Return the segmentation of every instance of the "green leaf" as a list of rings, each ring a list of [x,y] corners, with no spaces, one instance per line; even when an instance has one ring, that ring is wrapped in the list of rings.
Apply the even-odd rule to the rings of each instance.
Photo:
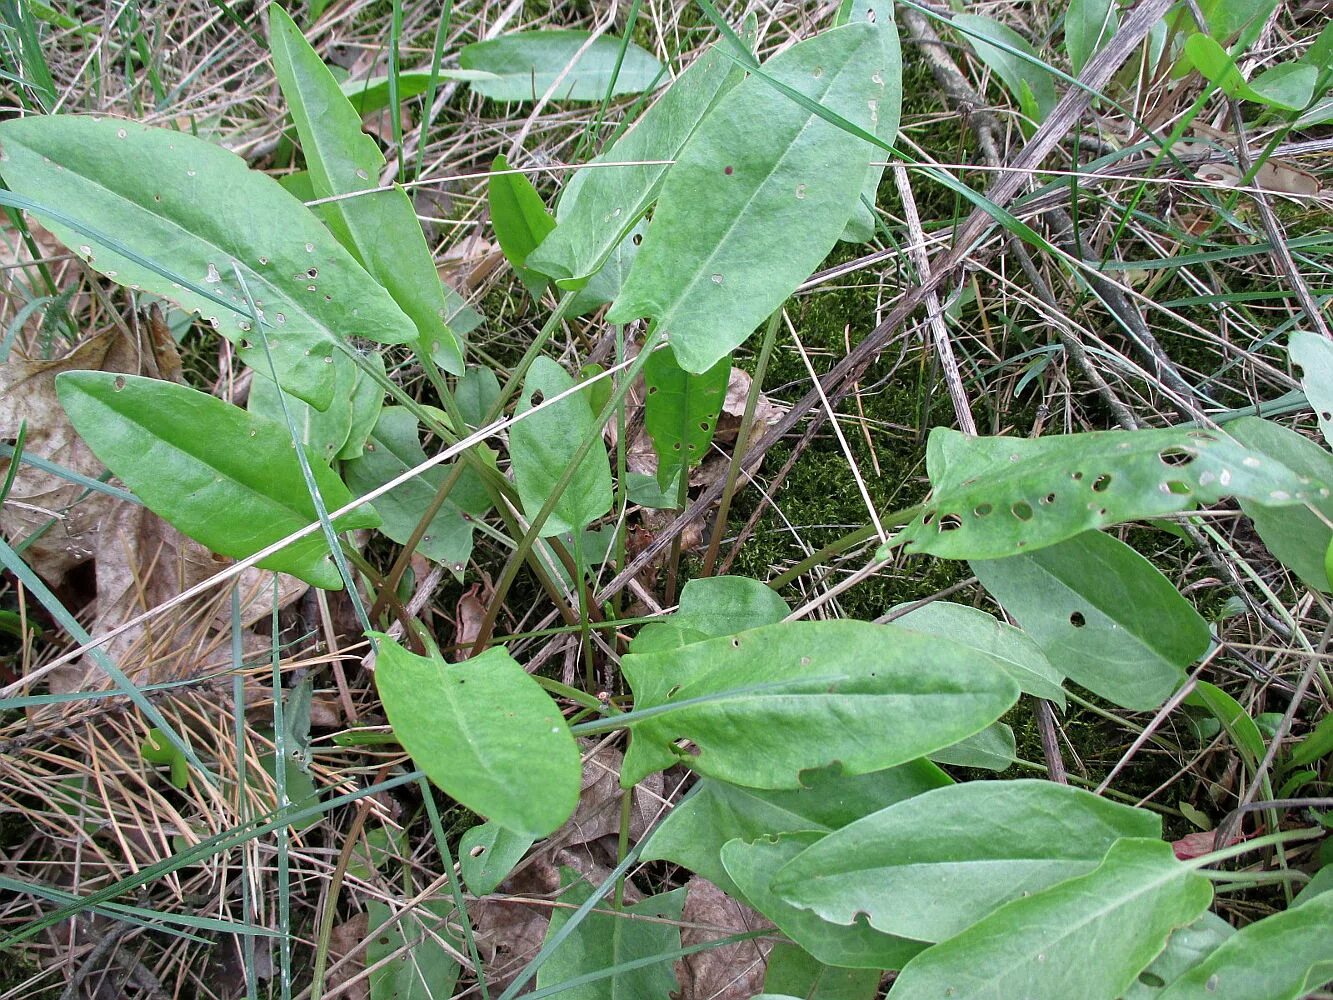
[[[581,766],[578,748],[560,711],[543,689],[502,648],[496,647],[457,665],[412,654],[383,634],[373,633],[379,644],[375,683],[396,738],[434,784],[468,808],[517,833],[540,837],[554,831],[573,813],[580,792]]]
[[[1222,997],[1232,1000],[1296,1000],[1333,978],[1333,893],[1326,892],[1290,909],[1258,920],[1237,931],[1204,960],[1159,994],[1160,1000],[1187,1000]]]
[[[654,85],[663,68],[653,56],[632,42],[627,45],[617,74],[616,68],[623,40],[603,34],[584,50],[591,33],[574,29],[514,33],[500,38],[465,45],[458,59],[463,70],[482,70],[494,76],[470,82],[472,89],[485,97],[499,101],[537,101],[563,75],[553,97],[558,101],[595,101],[610,96],[641,92]]]
[[[902,800],[951,783],[948,775],[926,760],[915,760],[897,767],[862,775],[845,775],[832,770],[805,773],[802,788],[791,790],[757,790],[708,779],[701,780],[699,791],[671,811],[650,838],[640,856],[642,860],[670,860],[680,864],[732,894],[736,891],[721,862],[721,846],[737,837],[747,841],[763,836],[803,830],[831,831]]]
[[[706,457],[728,386],[731,368],[730,358],[724,358],[706,372],[696,375],[681,369],[669,346],[652,353],[642,370],[646,389],[644,424],[658,458],[658,483],[664,488]]]
[[[1064,22],[1064,40],[1065,50],[1069,58],[1072,74],[1077,76],[1090,58],[1113,38],[1119,26],[1117,10],[1112,0],[1071,0],[1066,11]]]
[[[1323,715],[1311,732],[1292,749],[1287,762],[1287,767],[1300,767],[1312,764],[1333,752],[1333,713]]]
[[[804,281],[834,246],[858,202],[872,150],[865,141],[817,116],[755,74],[725,94],[688,140],[667,177],[652,222],[623,291],[606,316],[613,324],[651,315],[668,334],[678,362],[687,372],[705,372],[733,350]],[[885,43],[890,34],[862,22],[835,28],[790,47],[764,65],[764,73],[866,131],[876,128],[873,108],[890,96],[887,82],[898,65]]]
[[[843,967],[897,970],[924,948],[921,942],[885,934],[860,921],[848,926],[828,922],[812,912],[792,906],[774,892],[771,883],[779,870],[803,851],[819,841],[823,834],[817,831],[802,831],[783,834],[776,837],[760,837],[750,844],[738,838],[725,844],[721,851],[721,859],[732,882],[751,906],[770,919],[785,934],[823,964]]]
[[[872,117],[874,123],[873,134],[888,146],[894,143],[898,135],[901,114],[902,92],[902,65],[900,45],[891,0],[852,0],[845,23],[869,22],[882,34],[882,48],[888,59],[888,73],[882,74],[886,85],[884,96],[880,99]],[[876,231],[876,218],[873,208],[878,199],[878,192],[885,167],[884,161],[888,153],[878,149],[872,155],[872,163],[862,183],[861,195],[840,238],[850,242],[867,242],[874,238]]]
[[[43,217],[43,224],[99,272],[123,284],[155,293],[198,313],[234,344],[241,359],[262,372],[268,368],[261,340],[252,333],[246,290],[252,294],[267,326],[273,361],[282,388],[323,410],[333,401],[334,372],[330,362],[339,342],[356,335],[387,344],[414,340],[415,328],[390,297],[339,244],[315,216],[271,178],[251,170],[241,158],[211,142],[177,131],[152,128],[121,120],[59,115],[13,119],[0,123],[0,173],[10,189],[83,221],[120,241],[122,248],[158,264],[170,277],[52,219]],[[238,284],[232,265],[238,266],[245,286]]]
[[[881,974],[875,970],[838,968],[824,965],[796,946],[782,942],[775,942],[769,954],[764,983],[765,993],[757,996],[753,1000],[858,1000],[873,1000],[877,996]]]
[[[921,953],[901,972],[892,989],[892,1000],[920,1000],[954,996],[976,1000],[1012,1000],[1016,997],[1078,998],[1082,1000],[1115,1000],[1162,949],[1172,931],[1195,920],[1210,903],[1213,893],[1207,880],[1175,860],[1170,846],[1160,841],[1131,839],[1116,842],[1096,870],[1007,904],[958,935]]]
[[[1251,79],[1249,89],[1264,103],[1272,107],[1289,110],[1301,110],[1308,106],[1313,98],[1319,72],[1314,66],[1296,62],[1287,62],[1268,68]]]
[[[594,432],[595,421],[585,394],[576,393],[513,425],[510,431],[509,450],[522,507],[529,518],[538,514],[584,439]],[[610,467],[605,445],[598,439],[581,463],[540,531],[541,537],[550,537],[581,529],[611,510],[612,492]],[[574,380],[554,361],[541,356],[534,361],[528,373],[516,415],[524,414],[539,402],[553,397],[575,386]]]
[[[1276,6],[1277,0],[1202,0],[1199,5],[1207,32],[1213,38],[1224,44],[1228,43],[1247,26],[1256,27],[1264,21]]]
[[[362,455],[345,463],[343,469],[348,487],[363,495],[427,460],[418,438],[419,426],[415,416],[404,407],[384,407]],[[490,499],[478,476],[470,469],[465,469],[421,539],[417,551],[427,558],[449,567],[456,575],[461,574],[472,552],[474,523],[490,508]],[[380,530],[396,543],[406,544],[442,484],[452,471],[452,464],[444,464],[426,470],[376,500],[373,505],[383,520]]]
[[[558,992],[562,1000],[632,1000],[667,997],[679,989],[673,968],[676,953],[681,947],[679,922],[683,913],[686,889],[680,888],[624,907],[623,915],[594,909],[544,962],[537,974],[537,989],[552,987],[587,974],[661,954],[668,956],[662,962],[627,970]],[[570,887],[559,896],[562,906],[552,911],[546,938],[547,942],[567,924],[576,907],[589,899],[594,888],[566,868],[561,881]]]
[[[1318,68],[1303,63],[1291,62],[1274,66],[1247,83],[1236,66],[1233,56],[1212,37],[1203,33],[1195,33],[1186,40],[1184,51],[1186,57],[1199,73],[1229,96],[1285,110],[1302,110],[1312,101],[1319,72]]]
[[[350,399],[350,430],[346,441],[336,456],[339,460],[350,460],[363,455],[365,444],[377,422],[383,406],[385,391],[381,383],[357,366],[355,380]],[[363,356],[363,361],[381,376],[386,377],[384,362],[380,354],[373,352]]]
[[[635,694],[635,714],[658,709],[630,725],[633,737],[621,774],[626,787],[653,772],[683,761],[703,775],[762,788],[798,788],[802,771],[839,762],[847,775],[882,770],[948,746],[992,723],[1017,700],[1018,688],[1004,673],[956,643],[903,630],[850,620],[786,622],[658,653],[624,656],[621,667]],[[688,752],[675,747],[681,737],[694,743]]]
[[[894,538],[910,552],[924,552],[947,558],[993,559],[1050,545],[1091,529],[1183,511],[1232,495],[1272,506],[1287,506],[1326,496],[1330,484],[1310,481],[1270,457],[1247,449],[1218,430],[1158,430],[1094,432],[1034,439],[969,437],[941,426],[931,430],[927,460],[933,491],[921,514]]]
[[[1252,773],[1265,754],[1266,746],[1257,724],[1237,701],[1223,690],[1205,681],[1197,681],[1194,690],[1185,698],[1185,704],[1203,708],[1209,711],[1226,731]]]
[[[1065,705],[1065,693],[1061,686],[1062,676],[1032,639],[1022,631],[977,608],[941,601],[934,601],[894,619],[899,626],[945,637],[980,651],[1008,673],[1025,693],[1055,702],[1063,709]]]
[[[1205,652],[1210,639],[1206,621],[1149,561],[1118,539],[1100,532],[1089,532],[1033,553],[996,560],[973,561],[970,566],[983,585],[1068,677],[1090,691],[1125,708],[1147,711],[1158,706],[1183,680],[1185,668]]]
[[[270,41],[275,72],[292,112],[314,192],[318,198],[356,194],[324,205],[324,215],[338,240],[354,254],[393,297],[415,326],[418,342],[447,372],[462,373],[462,345],[445,323],[446,301],[436,268],[410,198],[400,186],[377,192],[386,161],[375,141],[362,131],[361,117],[331,73],[276,1],[269,6]]]
[[[996,771],[1004,771],[1016,761],[1016,741],[1012,728],[1006,724],[997,722],[978,733],[972,735],[957,743],[929,755],[931,760],[946,765]]]
[[[1173,932],[1166,947],[1138,977],[1125,993],[1122,1000],[1158,1000],[1165,986],[1177,979],[1199,963],[1236,932],[1227,922],[1210,911],[1205,911],[1198,920]]]
[[[1001,81],[1011,94],[1018,98],[1026,87],[1035,103],[1037,122],[1043,121],[1056,104],[1055,78],[1050,71],[1042,67],[1035,49],[1022,35],[1005,25],[991,18],[974,14],[955,14],[951,22],[980,59]],[[1031,57],[1031,61],[1023,58],[1015,52]]]
[[[675,622],[697,630],[710,637],[720,637],[780,622],[790,614],[790,607],[773,589],[749,577],[731,576],[696,578],[687,582],[681,592],[679,607],[673,618]]]
[[[500,386],[494,371],[485,367],[469,367],[457,381],[454,394],[455,400],[466,423],[471,427],[480,428],[483,424],[488,413],[500,395]]]
[[[1149,812],[1120,805],[1069,786],[1036,780],[972,782],[939,788],[905,800],[839,829],[790,862],[775,878],[773,889],[792,904],[807,908],[832,923],[851,924],[861,912],[880,931],[920,940],[941,941],[958,934],[1003,904],[1094,869],[1114,842],[1123,837],[1160,837],[1161,819]]]
[[[388,107],[390,98],[389,77],[385,75],[345,80],[339,83],[339,88],[359,116],[363,117]],[[433,73],[429,70],[398,72],[398,96],[400,101],[406,101],[425,93],[429,88]],[[492,74],[477,70],[446,69],[441,67],[436,70],[436,79],[470,82],[484,82],[492,78]]]
[[[217,553],[243,559],[319,519],[285,426],[248,413],[208,394],[170,382],[108,372],[72,371],[57,376],[57,394],[72,424],[97,457],[149,508],[181,531]],[[342,582],[322,533],[315,533],[258,562],[259,566],[292,575],[324,589],[341,589]],[[312,455],[309,463],[326,508],[331,511],[353,501],[353,496],[327,465]],[[337,531],[378,526],[380,518],[366,505],[332,522]]]
[[[1313,511],[1304,506],[1269,507],[1255,501],[1242,499],[1241,507],[1272,554],[1307,586],[1323,593],[1333,592],[1333,583],[1325,573],[1324,551],[1333,541],[1333,531],[1327,522],[1333,521],[1333,498],[1321,497],[1310,501]],[[1269,456],[1299,474],[1326,482],[1333,480],[1333,455],[1308,438],[1271,421],[1255,417],[1247,417],[1228,422],[1227,431],[1245,446]]]
[[[1300,332],[1290,335],[1289,350],[1292,362],[1302,369],[1302,385],[1318,419],[1320,428],[1326,443],[1333,448],[1333,343],[1318,334]]]
[[[487,822],[471,828],[463,834],[459,844],[459,861],[462,875],[470,892],[477,897],[492,893],[510,873],[534,842],[533,837],[511,831],[493,822]]]
[[[286,409],[310,458],[330,465],[348,440],[351,431],[352,409],[346,402],[351,400],[359,371],[353,361],[347,356],[340,353],[333,358],[335,404],[321,412],[295,397],[282,392],[270,379],[262,377],[253,379],[247,405],[249,412],[287,427],[281,396],[285,396]]]
[[[504,254],[534,298],[539,298],[546,285],[546,276],[524,266],[528,256],[556,226],[555,221],[548,213],[540,196],[524,173],[513,173],[504,155],[497,155],[492,163],[488,183],[488,203],[494,232]]]
[[[371,1000],[446,1000],[453,996],[460,969],[458,964],[438,940],[442,937],[457,949],[462,945],[451,931],[446,920],[452,911],[452,905],[441,900],[429,900],[422,903],[370,938],[366,947],[366,966],[373,966],[388,958],[387,963],[371,970],[369,985]],[[367,904],[370,929],[377,929],[394,914],[389,905],[371,899]],[[392,958],[405,944],[406,950]]]
[[[561,194],[556,214],[558,224],[531,256],[531,266],[552,277],[561,288],[581,288],[601,267],[655,200],[668,169],[696,127],[721,94],[739,82],[745,73],[723,52],[724,40],[707,49],[661,96],[630,129],[573,176]],[[751,24],[746,40],[753,45],[754,30]]]
[[[146,738],[140,746],[140,755],[146,763],[169,766],[172,785],[178,789],[185,789],[189,783],[189,766],[184,754],[180,749],[168,741],[159,729],[155,727],[150,729]]]

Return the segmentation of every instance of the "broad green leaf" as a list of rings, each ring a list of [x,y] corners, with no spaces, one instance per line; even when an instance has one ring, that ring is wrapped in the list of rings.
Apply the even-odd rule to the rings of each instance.
[[[1325,864],[1313,876],[1297,895],[1293,901],[1293,905],[1300,906],[1325,893],[1333,892],[1333,865]]]
[[[379,643],[376,686],[396,739],[435,784],[468,808],[517,833],[541,837],[555,830],[573,813],[580,792],[581,766],[578,748],[559,709],[541,687],[500,647],[455,665],[413,654],[383,634],[372,635]]]
[[[889,146],[896,140],[901,117],[902,77],[901,53],[892,0],[855,0],[847,6],[847,17],[837,23],[869,22],[883,33],[882,46],[889,59],[889,72],[884,75],[885,93],[872,114],[875,136]],[[862,183],[861,195],[841,236],[844,241],[867,242],[876,235],[876,218],[873,208],[878,199],[878,191],[885,167],[884,162],[889,153],[882,149],[872,152],[872,163]]]
[[[798,788],[802,771],[840,763],[845,774],[857,774],[886,769],[950,745],[994,722],[1018,699],[1018,688],[1007,675],[962,646],[937,637],[851,620],[785,622],[660,653],[630,654],[622,659],[622,670],[634,690],[634,711],[658,710],[630,724],[633,737],[622,768],[622,783],[628,786],[655,771],[683,761],[703,775],[759,788]],[[682,737],[693,743],[688,751],[675,746]]]
[[[462,370],[462,345],[445,322],[446,302],[436,268],[410,198],[400,186],[379,192],[379,177],[386,161],[375,141],[362,131],[361,118],[334,77],[279,5],[269,5],[270,40],[275,72],[291,110],[315,195],[319,198],[352,195],[324,205],[324,215],[335,235],[388,291],[417,329],[417,341],[445,370],[458,375]]]
[[[1161,1000],[1213,1000],[1219,996],[1232,1000],[1296,1000],[1333,979],[1333,893],[1325,892],[1297,906],[1251,923],[1223,942],[1213,953],[1158,995]]]
[[[969,437],[940,426],[931,431],[927,455],[933,493],[920,515],[894,538],[910,552],[924,552],[946,558],[993,559],[1050,545],[1089,530],[1192,509],[1230,494],[1275,507],[1328,497],[1329,483],[1311,481],[1272,458],[1244,447],[1219,430],[1160,430],[1093,432],[1034,439]]]
[[[1184,53],[1197,71],[1227,95],[1285,110],[1301,110],[1310,104],[1319,72],[1314,66],[1293,62],[1275,66],[1247,82],[1238,69],[1232,55],[1207,34],[1195,33],[1186,40]]]
[[[732,882],[751,906],[770,919],[785,934],[822,963],[841,967],[897,970],[924,948],[923,942],[882,933],[860,920],[849,926],[826,921],[813,912],[792,906],[774,892],[771,884],[777,872],[800,853],[820,840],[823,834],[817,831],[802,831],[783,834],[776,837],[760,837],[750,844],[740,838],[730,841],[721,849],[721,859]]]
[[[691,374],[678,365],[670,347],[653,352],[645,363],[643,374],[646,390],[644,424],[658,459],[658,482],[663,488],[706,457],[728,386],[731,368],[730,357],[724,358],[703,374]]]
[[[1290,335],[1289,350],[1292,362],[1302,369],[1302,384],[1307,397],[1315,411],[1326,444],[1333,448],[1333,341],[1313,333],[1300,332]]]
[[[742,631],[780,622],[790,614],[789,606],[773,589],[749,577],[720,576],[694,579],[687,582],[681,592],[679,607],[673,618],[678,623],[697,630],[710,637],[730,636]]]
[[[158,265],[169,277],[52,219],[42,218],[43,224],[99,272],[123,284],[155,293],[199,314],[237,347],[238,357],[261,372],[269,369],[261,340],[254,333],[245,291],[252,295],[266,325],[273,361],[282,388],[323,410],[333,401],[334,372],[330,360],[342,340],[360,336],[386,344],[414,340],[415,328],[391,298],[296,198],[271,178],[249,169],[244,160],[214,143],[180,132],[112,119],[57,115],[13,119],[0,123],[0,174],[10,189],[78,219],[120,241],[122,248]],[[245,288],[238,282],[232,265],[239,267]]]
[[[498,101],[536,101],[563,75],[553,97],[555,101],[596,101],[608,96],[641,92],[654,85],[663,68],[653,56],[632,42],[625,49],[623,62],[615,72],[623,41],[610,35],[602,35],[585,48],[591,33],[575,30],[517,32],[503,37],[469,44],[463,48],[458,59],[463,70],[481,70],[493,76],[471,81],[471,88],[483,96]]]
[[[644,861],[661,859],[675,861],[730,893],[736,890],[722,864],[719,851],[726,842],[738,838],[749,841],[764,836],[803,830],[831,831],[902,800],[951,783],[947,775],[929,761],[917,760],[896,767],[863,775],[845,775],[826,771],[803,774],[803,787],[792,790],[760,790],[703,778],[699,791],[671,811],[654,832],[640,856]]]
[[[1313,98],[1319,72],[1314,66],[1296,62],[1286,62],[1268,68],[1251,79],[1249,85],[1250,90],[1267,105],[1281,109],[1300,110],[1308,106]]]
[[[396,921],[370,937],[366,947],[366,965],[373,966],[387,958],[386,963],[371,971],[369,980],[370,1000],[447,1000],[453,996],[459,973],[459,965],[437,939],[444,938],[457,952],[462,944],[449,929],[446,918],[453,912],[451,904],[438,900],[428,900],[404,914]],[[371,930],[379,929],[394,913],[389,906],[377,899],[367,902],[368,923]],[[406,945],[411,947],[389,959]]]
[[[575,174],[566,186],[557,205],[557,226],[532,255],[531,266],[555,279],[560,288],[580,288],[596,273],[656,198],[669,166],[718,97],[742,79],[743,71],[724,54],[724,41],[714,44],[680,76],[627,132]],[[753,45],[754,31],[751,25],[746,39]]]
[[[525,266],[528,256],[556,226],[555,221],[548,213],[540,196],[524,173],[513,173],[504,155],[497,155],[492,163],[488,183],[488,203],[494,232],[504,254],[534,298],[539,297],[546,286],[546,276]]]
[[[339,83],[339,88],[359,116],[363,117],[388,107],[390,98],[389,77],[385,75],[345,80]],[[432,75],[430,70],[403,71],[398,74],[398,93],[400,101],[405,101],[425,93],[429,88]],[[436,72],[436,80],[450,80],[470,82],[489,80],[492,75],[483,71],[440,68]]]
[[[929,755],[931,760],[946,765],[996,771],[1002,771],[1014,764],[1016,757],[1016,741],[1012,728],[1006,724],[997,722],[957,743]]]
[[[1247,26],[1256,27],[1266,19],[1276,5],[1277,0],[1201,0],[1198,7],[1204,18],[1203,24],[1209,36],[1226,45]]]
[[[1120,25],[1116,7],[1112,0],[1071,0],[1067,8],[1064,21],[1064,46],[1070,61],[1071,71],[1076,77],[1090,58],[1112,39]]]
[[[1288,767],[1299,767],[1311,764],[1333,752],[1333,712],[1322,717],[1311,732],[1292,748],[1288,758]]]
[[[652,222],[623,291],[606,316],[614,324],[649,315],[667,332],[678,362],[687,372],[705,372],[734,349],[803,282],[834,246],[857,204],[872,152],[867,142],[815,115],[755,74],[725,94],[687,141],[666,179]],[[888,81],[896,68],[896,53],[884,44],[890,34],[861,22],[835,28],[794,45],[764,64],[764,73],[867,132],[875,129],[875,108],[890,96]]]
[[[1211,911],[1205,911],[1198,920],[1173,932],[1166,947],[1138,977],[1123,995],[1123,1000],[1158,1000],[1165,986],[1184,975],[1235,933],[1233,928],[1224,920]]]
[[[1324,552],[1333,541],[1333,497],[1320,497],[1311,501],[1314,512],[1305,506],[1269,507],[1255,501],[1242,499],[1241,506],[1270,552],[1309,588],[1326,593],[1333,592],[1333,584],[1324,571]],[[1333,455],[1308,438],[1271,421],[1255,417],[1246,417],[1227,423],[1226,430],[1245,446],[1265,454],[1301,475],[1327,482],[1333,480]]]
[[[1055,78],[1050,71],[1042,67],[1035,49],[1022,35],[1005,25],[991,18],[974,14],[955,14],[951,22],[982,62],[995,74],[1014,97],[1019,98],[1025,86],[1035,105],[1037,122],[1043,121],[1057,102]],[[1031,62],[1010,51],[1006,51],[1006,47],[1030,57]]]
[[[533,518],[545,503],[584,439],[594,432],[595,421],[585,393],[576,393],[513,425],[510,431],[509,449],[519,495],[526,515]],[[605,445],[598,437],[540,530],[541,537],[550,537],[582,529],[611,509],[612,491],[610,467]],[[534,361],[528,373],[516,415],[524,414],[543,400],[552,398],[576,385],[573,379],[554,361],[541,356]]]
[[[678,988],[674,970],[675,954],[681,947],[679,922],[683,912],[686,890],[681,888],[624,907],[623,915],[593,910],[541,966],[536,978],[538,989],[550,988],[581,976],[661,954],[668,955],[662,962],[627,970],[558,992],[563,1000],[634,1000],[670,997]],[[593,887],[566,868],[562,871],[562,882],[569,886],[558,898],[565,906],[552,910],[547,933],[548,941],[565,926],[576,908],[591,896]]]
[[[1185,703],[1208,710],[1226,730],[1250,771],[1256,768],[1266,751],[1265,742],[1256,723],[1233,697],[1214,685],[1204,681],[1197,681],[1194,690],[1185,698]]]
[[[150,509],[185,534],[218,553],[243,559],[319,519],[286,427],[251,414],[203,392],[170,382],[108,372],[70,371],[57,376],[57,393],[72,425],[96,456]],[[343,584],[322,532],[316,532],[257,563],[260,567],[288,573],[324,589],[340,589]],[[327,510],[332,511],[355,499],[328,466],[313,454],[308,461]],[[365,505],[332,522],[337,531],[378,526],[380,518]]]
[[[340,460],[355,459],[363,454],[365,444],[378,420],[383,407],[385,392],[382,384],[358,366],[350,400],[350,430],[346,441],[336,456]],[[377,351],[363,356],[363,361],[381,376],[386,376],[383,359]]]
[[[494,371],[485,367],[469,367],[457,381],[454,392],[455,400],[466,423],[471,427],[480,428],[491,408],[500,395],[500,386]]]
[[[339,353],[333,359],[335,377],[334,388],[335,404],[322,412],[281,390],[268,378],[253,378],[247,406],[249,412],[273,421],[286,428],[289,415],[309,457],[330,465],[348,440],[351,431],[352,411],[350,405],[359,372],[354,362],[346,355]]]
[[[1154,814],[1115,803],[1069,786],[1035,780],[970,782],[936,789],[903,801],[842,827],[790,862],[776,877],[772,888],[791,904],[811,909],[827,921],[850,925],[864,911],[871,925],[884,932],[925,941],[942,941],[959,933],[1005,903],[1094,869],[1114,842],[1123,837],[1159,838],[1162,821]]]
[[[463,834],[458,849],[461,872],[469,891],[476,896],[485,896],[494,891],[513,869],[533,843],[533,837],[511,831],[493,822],[487,822],[471,828]]]
[[[407,831],[380,825],[369,829],[355,847],[347,869],[347,875],[366,881],[375,878],[376,874],[385,870],[387,866],[410,856]]]
[[[934,601],[895,619],[900,626],[945,637],[982,652],[1008,673],[1025,693],[1052,701],[1064,709],[1065,693],[1061,687],[1062,676],[1032,639],[1022,631],[977,608],[941,601]]]
[[[756,996],[754,1000],[854,1000],[873,1000],[877,996],[881,974],[877,970],[837,968],[824,965],[797,946],[783,942],[775,942],[769,954],[764,981],[765,993]]]
[[[1183,681],[1185,668],[1205,652],[1210,639],[1207,624],[1194,608],[1150,562],[1126,544],[1103,532],[1086,532],[1059,544],[1005,559],[973,561],[970,566],[983,585],[1065,674],[1084,688],[1123,707],[1141,711],[1156,708]]]
[[[1160,841],[1131,839],[1116,842],[1096,870],[1008,903],[954,937],[923,952],[902,970],[891,991],[892,1000],[932,1000],[952,996],[974,1000],[1013,1000],[1017,997],[1074,998],[1081,1000],[1115,1000],[1162,949],[1172,931],[1195,920],[1208,906],[1213,894],[1208,880],[1176,861],[1169,845]]]
[[[348,487],[363,495],[426,461],[427,457],[418,440],[419,426],[415,416],[404,407],[384,407],[361,456],[344,463],[343,470]],[[490,498],[476,473],[466,467],[439,511],[432,520],[417,549],[424,557],[449,567],[457,575],[461,574],[472,552],[474,523],[490,508]],[[383,520],[380,530],[396,543],[406,544],[439,489],[452,470],[452,463],[428,469],[374,501],[375,509]]]

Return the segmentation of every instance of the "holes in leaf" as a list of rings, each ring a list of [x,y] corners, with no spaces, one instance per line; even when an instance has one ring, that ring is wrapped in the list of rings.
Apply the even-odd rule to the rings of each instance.
[[[1109,473],[1104,473],[1097,476],[1091,485],[1091,489],[1095,492],[1100,493],[1105,492],[1109,487],[1113,478]]]
[[[950,513],[941,517],[939,523],[939,531],[943,533],[956,530],[962,527],[962,519],[957,513]]]
[[[672,446],[672,451],[680,451],[681,447],[681,442],[675,442]]]
[[[1192,492],[1190,485],[1182,481],[1176,480],[1173,480],[1162,483],[1162,487],[1163,491],[1171,495],[1184,496],[1189,496]]]
[[[934,522],[936,514],[934,511],[927,511],[923,517],[922,521],[923,525],[928,526]]]
[[[1082,471],[1076,471],[1071,474],[1072,479],[1076,481],[1080,481],[1083,479],[1084,475]]]
[[[126,386],[126,379],[122,376],[117,376],[114,380],[113,385],[116,392],[120,391]]]
[[[648,395],[652,395],[656,394],[659,390],[659,386],[648,386]]]
[[[1054,503],[1058,496],[1053,492],[1049,493],[1039,500],[1040,504],[1048,506]]]
[[[988,516],[993,510],[993,506],[989,503],[982,503],[975,506],[973,513],[975,517],[980,518]]]
[[[732,648],[740,648],[741,644],[741,640],[737,637],[733,637],[731,641]]]
[[[481,845],[479,844],[470,849],[469,856],[473,858],[478,858],[487,851],[485,845]]]
[[[1025,501],[1017,501],[1011,505],[1011,514],[1021,521],[1026,521],[1031,520],[1034,515],[1033,507]]]
[[[1166,986],[1166,980],[1155,974],[1145,970],[1145,971],[1139,974],[1138,979],[1142,984],[1149,988],[1160,989]]]
[[[536,390],[531,394],[530,401],[532,406],[538,406],[544,401],[544,393],[540,390]]]
[[[700,428],[703,432],[707,432],[712,428],[709,422],[705,420],[700,422]]]
[[[1086,620],[1084,616],[1081,612],[1075,611],[1069,617],[1070,625],[1076,628],[1083,628],[1086,624]]]
[[[631,238],[632,243],[636,246],[641,245],[643,238],[643,234],[639,233],[634,233]]]
[[[668,691],[665,698],[669,699],[673,698],[679,691],[681,686],[679,685],[673,685]]]
[[[1159,458],[1166,466],[1174,468],[1182,468],[1189,465],[1198,457],[1196,453],[1188,449],[1179,447],[1168,447],[1159,452]]]
[[[308,279],[315,280],[318,276],[318,268],[312,267],[306,271],[306,275]]]

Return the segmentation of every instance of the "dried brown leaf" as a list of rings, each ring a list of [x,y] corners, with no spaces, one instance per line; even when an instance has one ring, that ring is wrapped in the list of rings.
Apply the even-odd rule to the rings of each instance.
[[[676,971],[680,986],[679,1000],[747,1000],[762,991],[769,943],[760,938],[703,950],[677,961]],[[688,947],[728,936],[771,926],[760,914],[728,896],[712,883],[695,875],[687,884],[687,893],[683,916],[682,947]]]

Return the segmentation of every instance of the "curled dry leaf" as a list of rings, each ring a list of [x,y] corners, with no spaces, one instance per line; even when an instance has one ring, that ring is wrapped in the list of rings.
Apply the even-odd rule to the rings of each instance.
[[[365,946],[369,928],[368,913],[362,912],[333,927],[330,932],[328,955],[329,967],[334,969],[325,978],[325,988],[328,993],[333,993],[357,976],[365,968]],[[337,994],[347,1000],[369,1000],[369,978],[363,978]],[[341,960],[349,955],[353,956],[344,966],[332,968]]]
[[[15,439],[21,423],[27,422],[25,451],[91,478],[100,477],[105,468],[75,433],[56,397],[54,378],[64,370],[99,370],[162,377],[162,370],[179,373],[181,365],[173,344],[141,343],[115,328],[91,337],[63,355],[50,359],[43,358],[36,337],[16,344],[6,363],[0,366],[0,439]],[[19,543],[37,531],[42,535],[23,551],[30,567],[52,586],[59,586],[68,571],[96,555],[98,521],[119,502],[99,492],[83,497],[86,489],[61,477],[24,465],[18,472],[10,494],[0,512],[0,532],[12,543]],[[8,472],[9,460],[0,458],[0,480]],[[155,349],[164,355],[160,367]]]
[[[759,938],[701,951],[680,959],[676,966],[681,998],[709,998],[713,1000],[747,1000],[762,991],[770,942]],[[728,896],[712,883],[695,875],[688,881],[681,940],[682,947],[688,947],[731,935],[772,926],[762,915]]]

